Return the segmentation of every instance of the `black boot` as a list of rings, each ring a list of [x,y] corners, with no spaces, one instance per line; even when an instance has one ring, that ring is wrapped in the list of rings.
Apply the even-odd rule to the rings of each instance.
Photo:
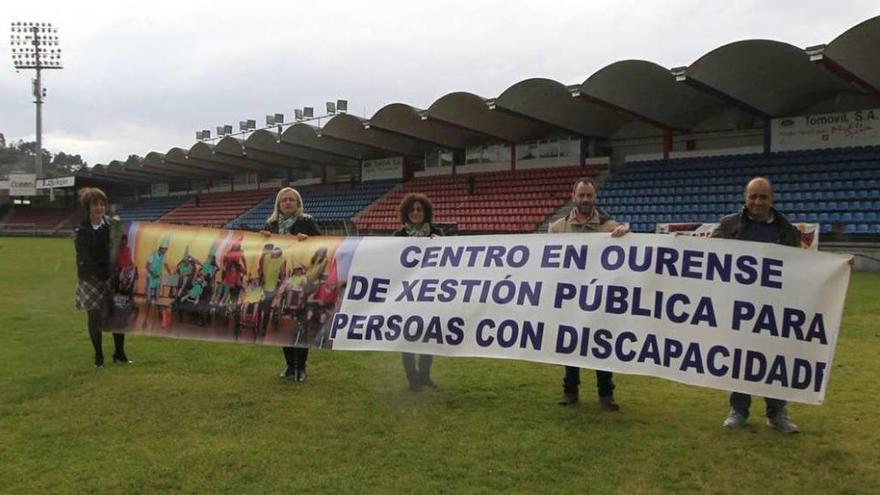
[[[94,351],[94,366],[97,368],[102,368],[104,364],[104,358],[102,344],[101,319],[101,310],[88,310],[88,332]]]
[[[115,348],[114,353],[112,357],[114,363],[131,364],[134,363],[128,359],[125,353],[124,346],[124,342],[125,334],[121,333],[113,333],[114,343]]]
[[[287,367],[280,373],[279,377],[283,379],[296,379],[296,374],[298,362],[295,351],[293,347],[282,347],[282,350]]]

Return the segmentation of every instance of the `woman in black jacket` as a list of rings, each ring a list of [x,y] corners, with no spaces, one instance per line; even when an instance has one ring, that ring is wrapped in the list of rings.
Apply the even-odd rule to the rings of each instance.
[[[432,224],[432,205],[430,201],[425,195],[417,193],[409,193],[403,199],[398,208],[399,217],[403,227],[396,231],[391,235],[403,237],[428,237],[443,236],[442,231]],[[416,356],[411,353],[402,353],[403,364],[410,386],[410,390],[419,391],[424,387],[436,388],[435,383],[431,380],[430,373],[432,361],[432,355],[424,354],[418,355],[418,365],[416,361]]]
[[[102,369],[104,362],[102,343],[102,334],[111,296],[110,289],[111,278],[110,253],[111,246],[110,231],[110,220],[105,214],[107,195],[98,188],[84,188],[79,191],[80,204],[85,208],[87,214],[83,221],[75,230],[75,245],[78,281],[75,302],[76,309],[88,311],[88,331],[95,351],[94,366]],[[130,363],[124,350],[124,333],[114,333],[114,349],[113,362]]]
[[[283,234],[296,235],[299,240],[303,240],[321,234],[319,227],[313,217],[305,213],[301,196],[295,189],[286,186],[277,193],[273,212],[267,220],[264,234]],[[306,365],[309,349],[297,347],[283,347],[282,349],[287,366],[281,374],[281,378],[291,378],[299,382],[306,381]]]

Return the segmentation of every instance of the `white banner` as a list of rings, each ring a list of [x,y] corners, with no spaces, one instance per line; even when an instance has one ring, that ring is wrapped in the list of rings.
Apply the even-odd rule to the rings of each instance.
[[[678,234],[706,238],[710,237],[712,233],[718,225],[718,223],[660,223],[656,224],[656,233],[665,234]],[[820,224],[816,223],[793,223],[793,226],[798,229],[801,236],[801,248],[806,249],[818,250],[820,229]]]
[[[399,179],[403,177],[403,157],[392,157],[372,160],[366,160],[362,162],[361,180],[364,181],[388,179]]]
[[[880,109],[867,109],[854,111],[773,119],[771,123],[771,151],[781,151],[874,145],[880,144]]]
[[[483,236],[424,239],[372,238],[358,240],[351,263],[340,261],[340,275],[348,281],[341,307],[330,325],[334,349],[401,351],[441,355],[517,359],[660,377],[689,384],[816,404],[824,400],[851,269],[848,256],[761,243],[646,234],[615,239],[606,235],[540,234],[527,236]]]
[[[45,189],[69,187],[73,187],[75,183],[75,176],[68,176],[70,177],[53,178],[41,179],[37,181],[36,189]]]
[[[9,174],[9,196],[36,196],[36,174]]]

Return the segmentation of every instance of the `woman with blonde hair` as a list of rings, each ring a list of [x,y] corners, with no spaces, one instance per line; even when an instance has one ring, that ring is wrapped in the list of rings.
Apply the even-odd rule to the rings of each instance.
[[[86,213],[82,222],[75,230],[75,249],[78,281],[75,300],[76,309],[87,311],[89,335],[94,348],[94,366],[101,369],[104,364],[102,341],[102,332],[105,325],[111,297],[111,253],[110,218],[106,216],[107,196],[103,191],[97,188],[84,188],[79,191],[79,200]],[[124,333],[113,333],[115,350],[112,361],[130,364],[124,350]]]
[[[300,241],[322,233],[313,217],[305,213],[302,198],[298,191],[289,187],[284,187],[277,193],[273,211],[267,220],[265,228],[262,232],[266,235],[279,234],[296,235]],[[282,347],[287,367],[281,374],[281,378],[290,379],[300,382],[307,380],[306,365],[309,349],[297,347]],[[280,275],[276,273],[266,273],[262,275],[274,278]]]

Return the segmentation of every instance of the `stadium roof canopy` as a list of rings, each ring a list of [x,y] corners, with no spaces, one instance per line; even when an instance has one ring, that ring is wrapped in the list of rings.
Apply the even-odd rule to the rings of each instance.
[[[421,113],[421,118],[472,134],[482,135],[485,140],[492,140],[511,143],[533,139],[546,135],[552,130],[549,125],[529,118],[508,113],[494,111],[489,108],[489,100],[468,92],[454,92],[443,96],[434,102],[428,109]]]
[[[564,134],[601,138],[613,137],[618,129],[637,121],[668,132],[688,132],[719,113],[734,107],[762,119],[809,113],[880,107],[880,15],[852,27],[827,44],[802,49],[776,40],[742,40],[713,49],[686,67],[668,69],[647,60],[624,60],[608,65],[571,87],[550,79],[532,78],[517,82],[491,100],[468,92],[451,92],[439,98],[424,111],[400,102],[381,107],[369,120],[344,113],[332,117],[322,129],[298,122],[279,134],[259,129],[243,141],[227,136],[212,145],[199,141],[188,150],[173,148],[165,153],[150,152],[142,162],[113,163],[78,172],[78,176],[118,182],[148,183],[160,180],[177,181],[226,176],[247,171],[270,172],[281,169],[316,172],[325,167],[355,167],[363,160],[396,156],[419,156],[439,149],[458,150],[490,142],[517,143]]]
[[[254,132],[245,140],[244,147],[249,156],[274,156],[286,160],[287,166],[294,168],[309,168],[318,165],[333,165],[337,166],[356,165],[358,161],[319,151],[302,148],[279,140],[277,135],[266,130],[259,130]]]
[[[722,99],[730,104],[760,117],[768,118],[792,115],[805,108],[815,101],[839,94],[861,92],[865,91],[810,62],[803,50],[789,44],[771,40],[747,40],[727,44],[708,53],[686,68],[676,71],[676,79],[705,93]]]
[[[349,114],[338,114],[330,119],[320,132],[321,138],[364,146],[372,149],[376,153],[385,156],[401,155],[410,156],[420,155],[432,150],[437,146],[413,137],[396,133],[383,131],[377,128],[371,128],[366,125],[366,120]]]
[[[811,61],[822,63],[827,68],[842,78],[850,81],[876,96],[880,98],[880,62],[878,62],[878,50],[880,50],[880,15],[854,26],[840,35],[827,45],[807,48]]]
[[[422,117],[425,111],[403,103],[393,103],[380,108],[364,125],[369,129],[374,129],[415,139],[428,143],[440,148],[464,151],[467,146],[484,142],[487,138],[479,133],[455,126],[446,125],[438,121]]]
[[[632,117],[586,98],[580,98],[575,87],[568,87],[554,80],[539,78],[534,78],[521,81],[508,88],[498,97],[488,102],[489,108],[500,112],[518,116],[528,120],[550,125],[576,135],[591,137],[608,137],[618,128],[629,121]]]
[[[285,130],[280,137],[280,141],[290,146],[304,150],[308,150],[339,159],[352,160],[356,161],[377,158],[388,155],[375,147],[343,140],[322,138],[320,129],[304,123],[297,123]]]
[[[723,100],[706,93],[676,82],[669,70],[652,62],[640,60],[626,60],[613,63],[594,73],[572,92],[576,96],[625,113],[645,122],[662,128],[681,129],[690,129],[707,117],[723,108],[726,104]]]

